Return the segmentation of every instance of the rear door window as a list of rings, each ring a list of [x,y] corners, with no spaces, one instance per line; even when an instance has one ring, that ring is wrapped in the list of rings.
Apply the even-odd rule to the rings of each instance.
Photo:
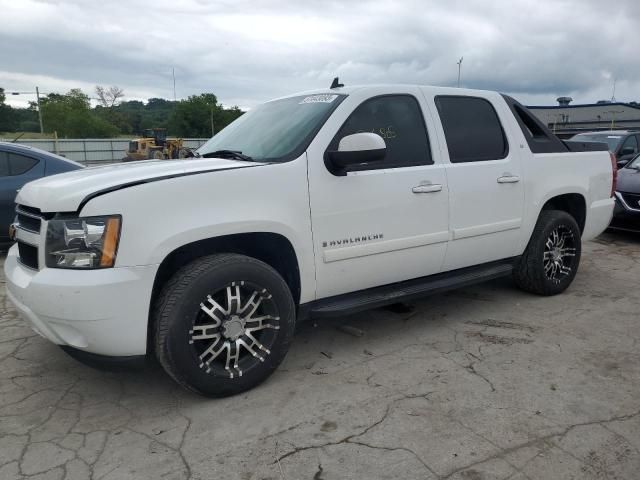
[[[453,163],[484,161],[502,159],[508,155],[508,143],[496,111],[491,103],[487,100],[479,97],[459,96],[436,96],[435,101],[444,131],[449,152],[450,160]]]
[[[0,151],[0,177],[5,177],[9,176],[9,167],[8,156],[7,152]]]
[[[9,176],[16,176],[24,174],[31,170],[33,167],[39,163],[39,160],[30,157],[10,152],[8,154],[8,160]]]

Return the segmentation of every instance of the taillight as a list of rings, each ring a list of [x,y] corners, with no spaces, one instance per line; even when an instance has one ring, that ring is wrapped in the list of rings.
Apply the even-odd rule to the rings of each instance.
[[[612,153],[610,153],[611,164],[612,168],[612,180],[611,191],[610,196],[613,197],[616,190],[617,184],[617,169],[618,171],[617,165],[617,161],[615,155]]]

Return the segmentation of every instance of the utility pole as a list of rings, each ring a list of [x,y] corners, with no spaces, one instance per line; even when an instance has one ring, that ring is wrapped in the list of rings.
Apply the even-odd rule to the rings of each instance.
[[[215,134],[213,117],[213,106],[211,106],[210,109],[210,114],[211,130],[212,138]]]
[[[457,87],[460,88],[461,74],[461,66],[463,61],[463,57],[461,57],[457,63],[458,67],[458,74],[457,83]]]
[[[621,110],[610,110],[603,113],[609,113],[612,115],[611,120],[610,129],[613,130],[615,129],[615,115],[619,113],[623,113],[625,111]]]
[[[175,68],[172,68],[173,85],[173,89],[174,103],[176,100],[176,90],[175,73]]]
[[[37,101],[37,107],[39,122],[40,129],[40,133],[43,134],[44,133],[42,116],[40,98],[39,91],[39,87],[36,86],[36,91],[34,92],[6,92],[11,94],[12,95],[32,95],[35,93]]]
[[[40,129],[40,133],[43,134],[44,132],[43,128],[43,124],[41,108],[39,92],[39,89],[36,85],[36,92],[37,102],[39,121]]]

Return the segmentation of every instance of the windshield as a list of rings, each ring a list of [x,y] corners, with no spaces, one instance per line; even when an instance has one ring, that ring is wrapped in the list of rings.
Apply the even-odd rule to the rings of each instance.
[[[259,161],[287,161],[301,154],[332,112],[345,96],[336,94],[298,96],[268,102],[257,107],[244,114],[208,141],[197,150],[200,155],[222,150],[235,151]]]
[[[569,140],[573,141],[592,142],[607,143],[609,151],[613,152],[622,140],[623,136],[621,135],[595,134],[579,134],[574,136]]]

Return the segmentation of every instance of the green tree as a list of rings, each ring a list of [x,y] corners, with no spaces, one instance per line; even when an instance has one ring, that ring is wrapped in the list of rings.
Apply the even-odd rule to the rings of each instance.
[[[94,112],[97,117],[116,127],[121,134],[129,134],[133,132],[133,129],[129,118],[125,115],[116,107],[104,107],[100,105],[95,107]]]
[[[6,104],[6,95],[4,89],[0,87],[0,132],[39,132],[39,126],[37,112],[35,106],[35,102],[30,102],[29,108],[14,108]]]
[[[13,108],[11,112],[13,120],[13,127],[12,131],[19,132],[40,132],[40,128],[39,124],[37,106],[36,102],[31,101],[28,108]]]
[[[244,113],[238,106],[234,106],[230,108],[223,111],[223,121],[221,126],[218,131],[225,127],[234,121]]]
[[[73,89],[64,95],[53,93],[41,100],[42,114],[45,131],[50,133],[56,130],[61,137],[91,137],[102,138],[115,136],[119,133],[117,127],[94,113],[90,107],[89,97],[79,89]]]
[[[243,113],[236,107],[227,110],[217,101],[217,97],[211,93],[202,93],[204,94],[190,96],[188,99],[178,102],[170,119],[169,124],[169,129],[172,135],[187,137],[208,137],[212,135],[212,128],[216,132],[223,128]]]
[[[169,120],[173,112],[177,102],[175,102],[160,98],[150,98],[144,108],[144,112],[141,121],[140,129],[139,133],[142,133],[142,130],[149,128],[167,128]]]
[[[0,87],[0,132],[5,131],[14,131],[15,127],[14,121],[12,113],[13,108],[5,103],[6,99],[4,88]]]
[[[134,100],[132,101],[125,101],[114,107],[114,114],[118,116],[123,120],[121,121],[129,127],[125,131],[121,126],[121,132],[126,133],[140,134],[142,130],[142,125],[145,108],[144,102]]]
[[[49,134],[56,130],[60,137],[94,137],[101,138],[124,134],[140,135],[146,128],[168,128],[170,136],[196,137],[210,137],[212,121],[216,133],[244,113],[237,107],[225,109],[218,101],[214,94],[208,93],[192,96],[185,100],[177,102],[159,98],[150,98],[146,104],[138,100],[120,101],[123,91],[115,86],[108,89],[98,88],[104,98],[95,108],[91,108],[89,97],[79,89],[73,89],[65,94],[53,93],[41,99],[44,128]],[[5,103],[6,99],[4,90],[0,87],[0,131],[38,132],[39,128],[37,108],[35,102],[30,102],[29,108],[13,108]]]

